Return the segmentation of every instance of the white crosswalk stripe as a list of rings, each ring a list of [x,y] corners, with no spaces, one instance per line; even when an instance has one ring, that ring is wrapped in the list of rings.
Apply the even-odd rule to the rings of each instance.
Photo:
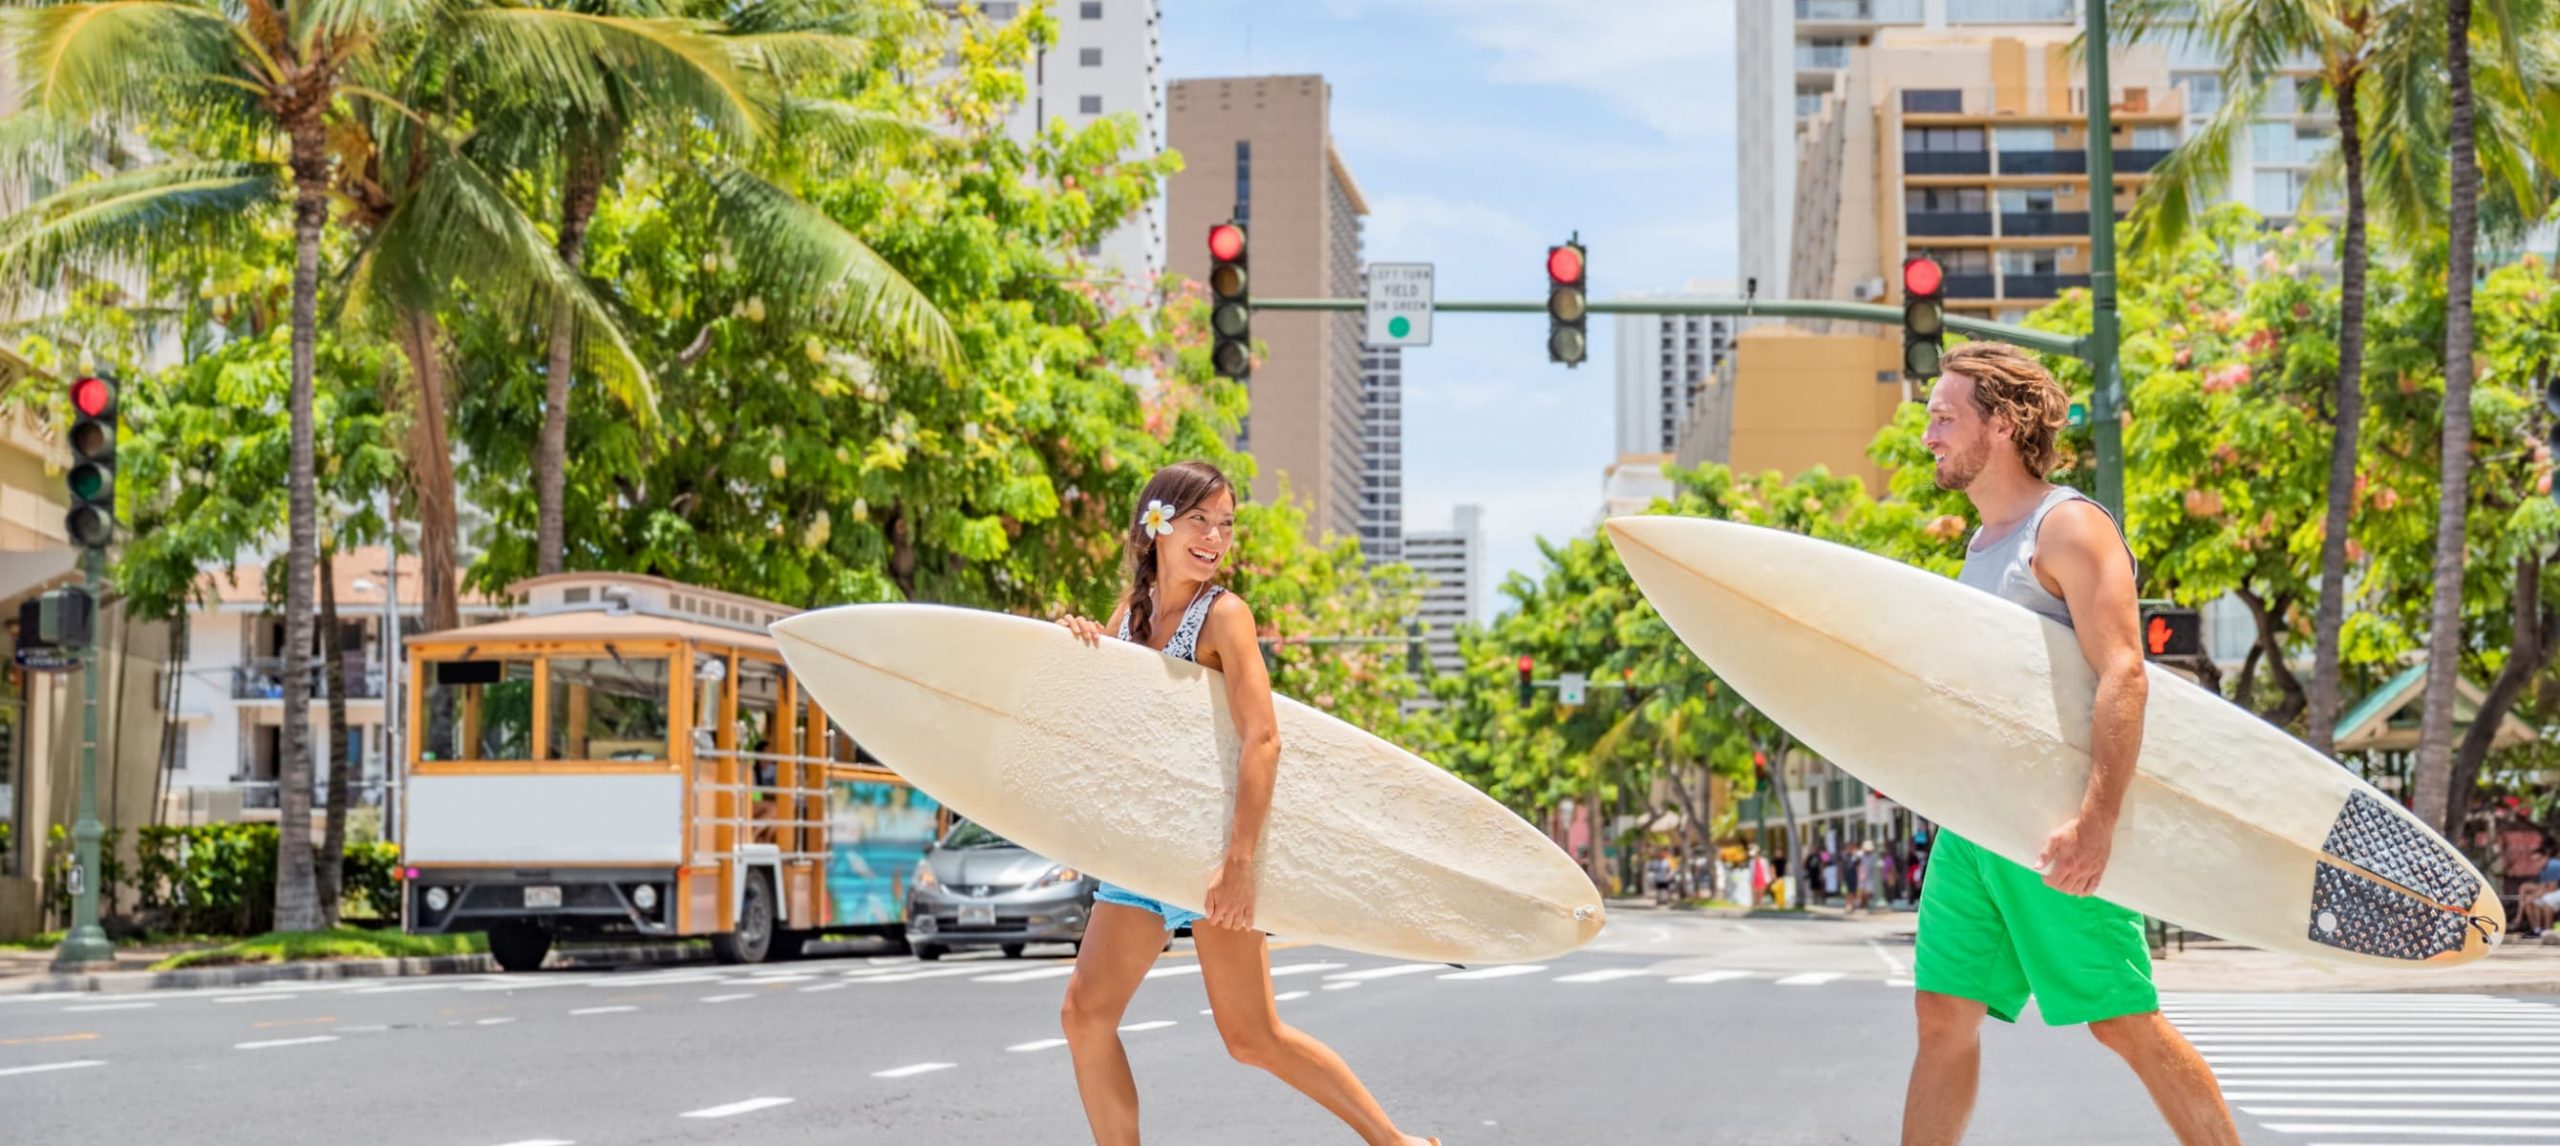
[[[2235,1113],[2269,1133],[2314,1146],[2431,1146],[2538,1141],[2560,1143],[2560,1093],[2549,1089],[2560,1076],[2560,1006],[2481,995],[2182,995],[2165,996],[2162,1010],[2212,1066]]]

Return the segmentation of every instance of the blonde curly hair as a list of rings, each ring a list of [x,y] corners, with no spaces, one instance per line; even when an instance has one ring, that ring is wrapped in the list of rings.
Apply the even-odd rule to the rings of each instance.
[[[1943,375],[1961,374],[1973,380],[1972,403],[1987,420],[2006,423],[2026,469],[2038,479],[2047,476],[2060,464],[2057,436],[2068,420],[2068,395],[2032,354],[2005,343],[1977,340],[1947,351],[1940,366]]]

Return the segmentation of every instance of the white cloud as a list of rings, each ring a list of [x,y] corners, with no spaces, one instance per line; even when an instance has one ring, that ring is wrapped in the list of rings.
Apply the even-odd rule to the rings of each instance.
[[[1632,143],[1536,129],[1509,123],[1457,122],[1439,118],[1424,119],[1337,104],[1331,122],[1332,133],[1357,170],[1364,154],[1389,153],[1399,160],[1467,160],[1532,164],[1542,169],[1591,176],[1665,175],[1701,165],[1700,154],[1722,155],[1731,153],[1710,143],[1692,147],[1664,146],[1660,142]]]
[[[1732,122],[1735,19],[1730,4],[1700,0],[1611,0],[1603,5],[1584,0],[1420,0],[1419,5],[1440,11],[1467,41],[1491,52],[1496,59],[1486,78],[1503,83],[1562,86],[1591,92],[1638,121],[1672,139],[1697,140]],[[1336,10],[1358,14],[1361,6],[1343,3]],[[1765,3],[1778,0],[1734,0]]]
[[[1434,252],[1456,248],[1474,249],[1484,247],[1539,250],[1544,240],[1526,220],[1507,210],[1486,204],[1453,199],[1429,192],[1388,192],[1369,196],[1370,214],[1365,224],[1364,249],[1370,259],[1430,258]]]

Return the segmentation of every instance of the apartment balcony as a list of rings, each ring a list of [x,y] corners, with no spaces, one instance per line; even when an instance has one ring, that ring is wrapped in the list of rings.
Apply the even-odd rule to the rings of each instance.
[[[2091,216],[2085,211],[2010,211],[2001,214],[2001,236],[2006,237],[2042,237],[2087,235]]]
[[[1915,237],[1988,237],[1992,235],[1992,215],[1988,212],[1942,211],[1920,211],[1906,213],[1906,234]]]
[[[2030,274],[2010,273],[2005,276],[2003,297],[2011,299],[2052,299],[2071,289],[2088,289],[2091,277],[2086,274]]]
[[[264,659],[233,667],[231,671],[231,697],[236,700],[282,700],[284,695],[284,672],[282,659]],[[383,695],[383,678],[379,671],[365,668],[359,662],[347,665],[344,696],[349,699],[379,700]],[[311,697],[315,700],[327,699],[329,679],[317,658],[309,668],[312,685]]]
[[[2002,151],[1998,158],[1999,172],[2006,175],[2087,174],[2087,153],[2083,150],[2056,150],[2038,151]]]
[[[2087,90],[2080,87],[2043,88],[1949,86],[1899,89],[1899,107],[1906,117],[1959,116],[1971,119],[2014,118],[2068,127],[2084,121],[2088,110]],[[2110,107],[2120,121],[2174,123],[2187,112],[2184,94],[2172,85],[2156,86],[2126,86],[2111,89]]]
[[[1990,273],[1976,274],[1947,274],[1943,281],[1943,296],[1952,299],[1991,299],[1997,296],[1995,278]]]
[[[1798,70],[1842,70],[1848,66],[1849,50],[1846,46],[1826,45],[1798,45],[1795,54],[1795,65]]]
[[[2118,148],[2113,152],[2115,171],[2120,174],[2150,173],[2172,153],[2170,149],[2147,148],[2143,149]]]
[[[1991,157],[1986,151],[1935,151],[1925,152],[1905,151],[1902,156],[1905,175],[1985,175],[1990,173]]]
[[[1923,21],[1923,0],[1795,0],[1795,18],[1800,23],[1890,23],[1915,24]]]

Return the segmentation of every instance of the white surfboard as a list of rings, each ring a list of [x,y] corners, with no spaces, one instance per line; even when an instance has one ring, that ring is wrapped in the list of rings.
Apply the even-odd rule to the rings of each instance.
[[[2070,630],[2003,599],[1886,558],[1792,533],[1711,520],[1649,516],[1610,519],[1609,535],[1638,585],[1683,641],[1738,693],[1809,748],[1905,806],[2004,857],[2033,867],[2048,834],[2076,813],[2086,785],[2094,676]],[[2443,839],[2378,790],[2272,725],[2153,664],[2142,752],[2098,895],[2160,919],[2265,949],[2332,961],[2403,966],[2460,964],[2482,956],[2503,935],[2506,919],[2495,888]]]
[[[973,610],[923,605],[861,605],[803,613],[770,627],[801,685],[872,754],[951,809],[1038,853],[1146,897],[1197,911],[1226,845],[1239,744],[1219,674],[1131,643],[1109,640],[1088,648],[1056,624]],[[1547,960],[1588,942],[1603,926],[1602,900],[1576,864],[1532,825],[1458,778],[1362,730],[1285,697],[1274,697],[1282,752],[1258,863],[1256,926],[1271,933],[1394,958],[1471,964]]]

